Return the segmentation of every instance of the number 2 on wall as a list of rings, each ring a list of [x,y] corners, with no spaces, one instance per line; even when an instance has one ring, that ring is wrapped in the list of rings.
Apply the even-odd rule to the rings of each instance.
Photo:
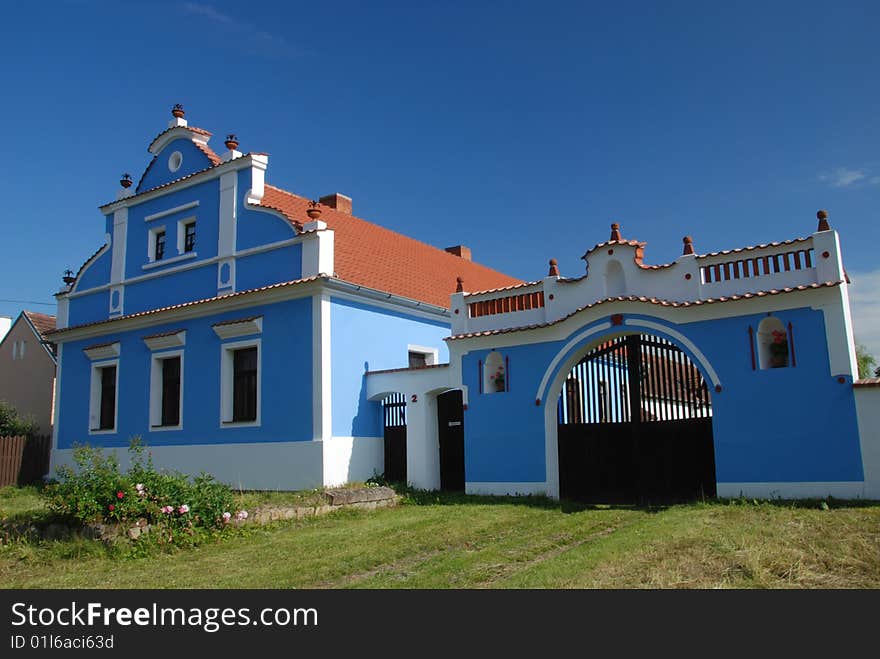
[[[412,403],[416,403],[418,402],[418,398],[417,394],[412,394],[411,397],[411,401]]]

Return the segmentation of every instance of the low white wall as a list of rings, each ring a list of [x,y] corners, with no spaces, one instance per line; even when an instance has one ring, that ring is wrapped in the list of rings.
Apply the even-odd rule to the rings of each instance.
[[[383,473],[384,469],[384,439],[380,437],[334,437],[329,441],[323,442],[323,473],[324,485],[330,487],[337,486],[354,481],[365,481],[375,475]]]
[[[865,498],[880,500],[880,387],[854,387],[855,398],[865,483]]]
[[[322,443],[311,441],[295,442],[224,444],[185,446],[152,446],[147,448],[156,467],[197,475],[203,471],[236,489],[275,490],[295,490],[316,488],[322,486]],[[57,450],[53,448],[51,476],[55,474],[55,468],[61,464],[72,465],[72,449]],[[128,448],[105,449],[116,452],[123,469],[127,467],[129,460]]]
[[[803,499],[832,497],[842,499],[856,499],[865,497],[864,483],[860,481],[852,482],[806,482],[802,483],[790,482],[767,482],[717,483],[717,496],[721,498],[737,498],[741,496],[752,498],[773,499]]]

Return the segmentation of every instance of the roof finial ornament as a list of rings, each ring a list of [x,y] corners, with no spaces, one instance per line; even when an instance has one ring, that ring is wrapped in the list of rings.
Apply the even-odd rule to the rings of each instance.
[[[234,134],[228,134],[225,141],[225,145],[231,152],[237,149],[239,145],[238,137]]]
[[[690,255],[694,254],[693,240],[691,236],[685,236],[683,239],[684,248],[683,246],[683,255]]]
[[[322,213],[319,202],[317,200],[313,200],[309,202],[309,207],[306,212],[310,219],[315,220],[319,219]]]
[[[620,225],[617,223],[611,223],[611,232],[610,241],[621,241],[622,237],[620,231]]]
[[[456,285],[456,293],[460,293],[464,292],[463,278],[459,276],[456,279],[457,284]]]
[[[828,212],[824,209],[817,211],[818,225],[817,231],[826,231],[830,230],[830,226],[828,222]]]
[[[72,270],[66,269],[63,274],[62,280],[65,284],[69,286],[75,282],[76,278]]]
[[[172,111],[172,116],[176,118],[180,119],[184,118],[185,114],[184,106],[178,103],[173,106]]]
[[[124,188],[130,188],[133,182],[130,173],[123,173],[120,180],[120,185]]]
[[[559,272],[557,260],[554,258],[549,259],[549,267],[550,265],[548,276],[552,276],[559,277],[561,273]]]

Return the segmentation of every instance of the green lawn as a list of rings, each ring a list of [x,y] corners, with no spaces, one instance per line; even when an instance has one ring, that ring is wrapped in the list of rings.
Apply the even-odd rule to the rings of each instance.
[[[824,511],[818,502],[708,502],[656,509],[583,507],[542,500],[432,495],[413,496],[396,509],[342,512],[326,517],[274,525],[192,549],[142,558],[114,558],[96,541],[75,540],[37,543],[14,541],[0,546],[0,588],[191,588],[661,588],[875,588],[880,587],[880,503],[834,502]],[[39,500],[35,490],[0,490],[0,518],[39,516]],[[242,495],[248,503],[264,499],[278,504],[286,495]]]

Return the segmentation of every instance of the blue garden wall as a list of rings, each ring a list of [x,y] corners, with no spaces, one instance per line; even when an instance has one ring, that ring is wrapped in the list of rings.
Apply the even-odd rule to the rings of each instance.
[[[58,448],[65,449],[80,443],[111,447],[126,447],[132,437],[139,435],[152,446],[260,442],[305,441],[312,440],[312,298],[304,298],[183,321],[174,321],[146,329],[109,333],[100,337],[65,344],[63,348]],[[222,341],[211,328],[215,322],[257,315],[263,315],[261,390],[261,427],[220,427],[220,370]],[[187,330],[183,366],[184,373],[182,429],[154,432],[149,430],[149,399],[151,352],[142,341],[144,336],[183,329]],[[111,341],[120,341],[117,433],[89,435],[89,406],[91,363],[83,352],[83,347]],[[239,341],[246,337],[238,337],[229,341]]]
[[[333,297],[331,301],[332,423],[333,437],[380,437],[383,433],[381,403],[366,401],[365,371],[407,367],[408,363],[408,344],[438,348],[440,364],[448,362],[448,351],[443,339],[449,334],[449,325]]]
[[[783,324],[793,323],[796,367],[753,371],[748,341],[748,326],[756,328],[766,313],[675,325],[654,317],[630,315],[626,318],[641,318],[670,327],[692,341],[716,371],[723,387],[720,393],[712,392],[714,438],[717,482],[824,482],[861,481],[863,476],[851,380],[841,383],[830,372],[822,311],[805,308],[776,312]],[[553,358],[571,338],[589,326],[580,326],[563,340],[499,349],[509,360],[509,393],[479,394],[478,360],[484,360],[490,349],[472,351],[463,357],[463,381],[469,388],[469,405],[465,418],[466,479],[470,482],[537,482],[545,480],[544,405],[557,405],[558,391],[536,406],[535,399],[540,381]],[[590,337],[572,348],[566,355],[584,354],[590,347],[614,334]],[[699,367],[693,355],[671,335],[663,335],[678,344]],[[603,317],[592,324],[609,320]]]

